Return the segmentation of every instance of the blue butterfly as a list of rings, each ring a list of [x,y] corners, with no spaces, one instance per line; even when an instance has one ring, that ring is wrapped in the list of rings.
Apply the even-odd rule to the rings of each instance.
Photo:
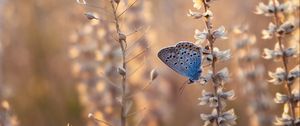
[[[199,78],[202,72],[201,63],[202,53],[201,48],[188,41],[182,41],[178,43],[177,42],[176,46],[168,47],[162,49],[158,52],[158,56],[161,60],[163,62],[176,72],[184,76],[188,77],[189,81],[188,85],[189,84],[193,83],[194,81],[199,80]]]

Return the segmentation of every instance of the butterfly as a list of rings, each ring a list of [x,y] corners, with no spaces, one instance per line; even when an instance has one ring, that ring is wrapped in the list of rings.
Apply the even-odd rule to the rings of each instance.
[[[158,52],[158,56],[163,63],[164,63],[169,67],[178,73],[183,76],[188,77],[189,81],[188,84],[190,84],[197,80],[199,80],[199,78],[202,72],[201,61],[202,57],[202,53],[201,48],[195,45],[191,42],[185,41],[181,41],[174,46],[168,47],[162,49]]]

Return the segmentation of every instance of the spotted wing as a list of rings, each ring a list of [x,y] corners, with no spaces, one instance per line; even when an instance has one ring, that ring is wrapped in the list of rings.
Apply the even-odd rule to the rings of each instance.
[[[197,46],[190,42],[180,42],[174,47],[169,47],[165,48],[160,51],[159,50],[158,56],[162,61],[172,69],[182,75],[187,77],[192,80],[198,80],[199,77],[201,73],[198,71],[200,71],[201,63],[201,48]]]

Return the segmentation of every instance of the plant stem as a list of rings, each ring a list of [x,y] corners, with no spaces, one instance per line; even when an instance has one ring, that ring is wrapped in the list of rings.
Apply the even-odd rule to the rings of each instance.
[[[122,33],[121,32],[119,24],[119,19],[116,11],[117,11],[113,0],[110,0],[113,12],[113,14],[115,22],[115,26],[117,33],[118,37],[118,41],[120,45],[122,53],[122,66],[125,71],[125,74],[123,75],[122,76],[122,92],[121,107],[121,111],[120,115],[121,121],[121,126],[126,126],[126,121],[127,123],[126,116],[126,112],[125,114],[126,109],[126,56],[125,58],[126,51],[126,47],[123,45],[126,44],[126,40],[120,37]]]
[[[214,49],[214,41],[215,41],[212,36],[211,29],[211,23],[207,16],[205,22],[206,25],[206,28],[208,32],[208,36],[207,39],[209,43],[210,47],[210,52],[212,56],[212,64],[211,64],[213,75],[212,73],[212,78],[214,78],[216,74],[216,69],[215,65],[216,61],[216,58],[214,54],[213,47]],[[216,97],[217,95],[217,101],[218,106],[216,108],[217,112],[217,116],[219,117],[221,113],[221,103],[219,95],[217,93],[218,87],[219,89],[219,84],[214,82],[213,80],[214,94]],[[209,7],[205,2],[205,0],[202,0],[202,1],[204,8],[205,12],[207,12],[209,8]],[[216,125],[218,126],[220,125],[218,121],[218,119],[214,120],[216,121]]]
[[[295,108],[293,104],[292,97],[291,85],[287,83],[289,82],[287,81],[288,77],[288,68],[287,63],[288,65],[288,60],[284,53],[282,38],[282,36],[280,35],[276,35],[276,38],[279,44],[280,50],[282,53],[282,60],[284,68],[285,74],[285,80],[284,78],[285,87],[287,91],[289,98],[289,109],[291,113],[293,119],[292,121],[292,125],[295,126]],[[272,0],[274,8],[274,18],[277,29],[280,25],[280,19],[278,15],[278,11],[276,7],[276,3],[275,0]]]

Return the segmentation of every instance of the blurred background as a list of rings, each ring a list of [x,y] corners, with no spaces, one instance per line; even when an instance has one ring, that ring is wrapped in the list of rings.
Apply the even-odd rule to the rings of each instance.
[[[95,121],[88,118],[88,113],[94,113],[95,117],[111,122],[115,125],[118,125],[120,106],[117,101],[120,94],[111,84],[119,85],[121,76],[117,74],[116,69],[121,64],[118,44],[114,39],[115,33],[112,20],[109,0],[86,0],[91,6],[82,5],[73,0],[0,0],[0,86],[0,100],[5,109],[9,108],[13,124],[23,126],[65,126],[69,124],[73,126],[96,125]],[[130,87],[129,91],[134,91],[146,84],[150,81],[150,71],[155,68],[160,76],[151,83],[149,90],[141,92],[134,96],[132,112],[137,111],[138,116],[129,119],[131,123],[140,121],[142,126],[197,126],[204,123],[200,117],[200,113],[210,113],[211,109],[206,106],[198,106],[199,98],[203,89],[210,90],[209,86],[204,86],[196,84],[187,86],[182,96],[177,96],[177,90],[186,79],[170,69],[158,59],[157,53],[161,48],[175,44],[179,41],[185,40],[194,42],[194,33],[195,29],[203,30],[205,23],[201,20],[195,20],[187,16],[188,10],[193,8],[193,0],[138,0],[137,4],[122,16],[121,28],[126,35],[137,29],[141,29],[128,37],[128,46],[132,47],[127,57],[132,57],[144,51],[143,55],[129,63],[129,71],[133,73],[129,78]],[[235,43],[237,37],[231,33],[235,26],[248,24],[248,33],[257,37],[255,45],[260,53],[265,48],[274,48],[274,40],[261,40],[261,30],[266,29],[272,18],[267,18],[263,16],[254,14],[256,5],[263,0],[217,0],[210,9],[214,12],[213,25],[216,28],[223,25],[227,29],[229,39],[219,40],[216,45],[223,50],[232,49],[232,59],[218,65],[218,69],[228,66],[230,73],[231,80],[226,86],[227,90],[233,89],[236,94],[236,100],[228,102],[227,109],[234,108],[238,118],[237,122],[239,126],[256,126],[251,114],[251,106],[254,102],[246,92],[245,81],[239,80],[238,60],[236,60]],[[265,118],[272,118],[276,115],[280,116],[282,111],[282,105],[272,104],[263,109],[267,112]],[[281,63],[259,58],[256,64],[261,64],[262,69],[274,71]],[[270,103],[276,91],[285,90],[272,85],[265,85],[264,90],[265,94],[270,96]],[[95,12],[106,21],[98,21],[88,20],[85,16],[85,12]],[[123,10],[135,0],[126,0],[118,9]],[[269,79],[265,71],[261,82]],[[294,59],[290,64],[298,64]],[[143,120],[136,117],[143,117]]]

